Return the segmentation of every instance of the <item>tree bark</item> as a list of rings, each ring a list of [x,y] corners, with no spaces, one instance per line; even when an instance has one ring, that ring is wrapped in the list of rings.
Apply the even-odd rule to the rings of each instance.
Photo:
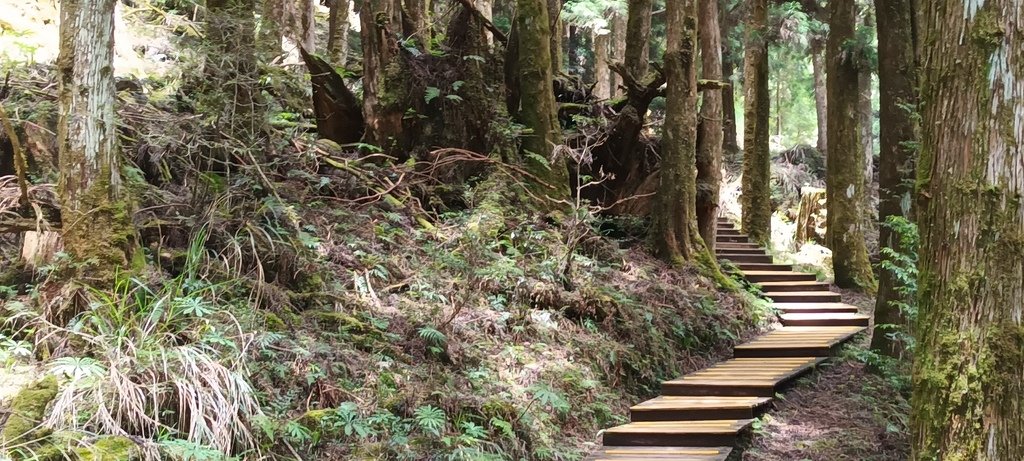
[[[922,2],[922,141],[917,179],[921,238],[917,346],[915,353],[911,420],[912,460],[1024,460],[1024,404],[1024,320],[1024,237],[1024,106],[1024,10],[1017,0],[991,0],[984,2],[943,2],[931,0]]]
[[[431,47],[431,34],[429,28],[429,14],[430,8],[428,0],[402,0],[402,6],[401,15],[403,23],[404,36],[414,38],[419,47],[424,50],[429,50]]]
[[[554,149],[562,143],[560,127],[557,118],[553,87],[551,45],[552,41],[548,10],[549,3],[544,0],[517,0],[517,12],[515,20],[518,54],[516,66],[519,91],[521,95],[518,106],[512,111],[523,125],[532,132],[522,140],[523,161],[529,171],[543,182],[542,189],[557,199],[568,197],[568,176],[564,156]]]
[[[830,2],[828,6],[830,17],[829,23],[830,29],[826,48],[828,105],[828,153],[826,171],[827,197],[827,241],[833,253],[832,257],[836,285],[845,288],[855,288],[871,291],[874,286],[874,279],[868,258],[864,236],[863,202],[864,186],[864,156],[860,149],[857,112],[858,98],[858,70],[857,65],[847,48],[847,42],[853,39],[856,22],[856,2]]]
[[[696,191],[695,176],[695,162],[697,115],[695,111],[697,100],[696,63],[697,13],[696,0],[679,0],[666,3],[666,31],[665,74],[667,83],[666,96],[666,111],[662,142],[662,160],[659,185],[653,210],[652,235],[654,245],[659,256],[675,265],[680,265],[687,260],[695,260],[713,268],[717,267],[713,258],[701,239],[697,226],[695,202]]]
[[[611,29],[612,33],[610,38],[611,52],[611,60],[615,62],[624,62],[626,51],[627,30],[628,26],[627,18],[622,12],[616,11],[611,11]],[[611,95],[617,98],[623,96],[625,92],[621,79],[613,72],[610,83]]]
[[[364,137],[366,142],[379,146],[386,153],[396,153],[400,150],[403,112],[384,98],[386,89],[386,70],[398,53],[395,29],[401,30],[400,4],[396,4],[397,0],[362,0],[359,17],[361,26],[360,32],[363,57],[363,107],[366,130]]]
[[[475,6],[485,20],[493,23],[493,18],[494,0],[475,0]],[[494,40],[494,36],[490,31],[485,29],[484,33],[488,44],[492,45]]]
[[[739,158],[740,150],[738,142],[738,134],[736,118],[734,86],[730,85],[722,90],[723,108],[723,128],[724,132],[723,143],[723,156],[731,162]],[[723,42],[722,53],[722,80],[732,83],[737,59],[732,49],[728,44],[728,39],[731,34],[735,21],[733,17],[738,9],[727,10],[727,4],[720,2],[720,21],[721,31],[720,36]]]
[[[561,19],[561,13],[563,4],[563,0],[546,0],[547,9],[547,15],[549,23],[550,51],[550,56],[552,72],[552,76],[557,76],[563,73],[563,22]]]
[[[115,0],[63,0],[60,5],[60,48],[57,64],[59,75],[58,101],[59,105],[58,137],[60,168],[58,187],[65,249],[78,261],[83,261],[87,265],[82,274],[101,283],[112,282],[117,267],[127,264],[131,257],[135,239],[129,206],[122,192],[120,155],[118,151],[115,115],[115,87],[113,75],[113,23]]]
[[[699,232],[707,247],[713,251],[715,245],[721,176],[723,141],[723,126],[722,122],[723,106],[722,92],[718,90],[708,90],[703,93],[699,116],[696,159],[696,210]],[[701,53],[702,77],[707,80],[722,80],[722,66],[720,29],[718,22],[718,0],[699,0],[699,40]]]
[[[649,44],[651,29],[651,18],[653,6],[653,0],[628,0],[628,12],[626,38],[626,46],[624,60],[625,68],[634,78],[642,83],[646,78],[649,67]]]
[[[215,83],[214,91],[223,92],[218,101],[221,111],[218,117],[218,129],[248,150],[258,163],[263,158],[260,139],[265,131],[265,108],[257,86],[260,78],[257,66],[255,42],[256,37],[255,0],[207,0],[208,19],[207,24],[207,36],[213,48],[211,55],[218,58],[217,66],[206,66],[209,73],[206,78]],[[240,163],[251,162],[250,158],[238,157]]]
[[[349,13],[350,5],[349,0],[330,0],[329,9],[329,25],[327,51],[328,57],[333,65],[343,67],[347,66],[349,44],[348,46],[348,35],[350,27],[349,20]]]
[[[901,253],[908,250],[901,247],[900,240],[884,223],[891,217],[912,218],[912,192],[916,152],[917,133],[916,112],[917,103],[916,78],[917,57],[915,53],[916,35],[915,10],[912,0],[875,0],[878,34],[880,121],[879,184],[879,246],[885,248],[891,248]],[[907,321],[901,311],[891,303],[898,301],[910,302],[898,292],[902,283],[891,272],[883,269],[879,273],[879,286],[874,313],[875,319],[871,347],[882,354],[897,357],[902,354],[904,346],[890,338],[888,324],[908,329]],[[883,253],[883,261],[889,258]]]
[[[825,65],[824,48],[823,40],[812,38],[811,43],[811,56],[814,87],[814,95],[817,120],[817,140],[816,145],[819,152],[827,155],[827,95]]]
[[[858,105],[857,112],[858,118],[859,137],[861,144],[861,150],[865,158],[863,165],[864,170],[863,217],[865,224],[865,232],[871,232],[876,224],[873,199],[874,191],[873,183],[874,171],[874,152],[872,95],[872,69],[870,63],[866,59],[862,59],[858,66],[859,70],[858,83]],[[875,28],[874,15],[869,8],[860,15],[861,27],[871,30]]]
[[[300,7],[300,31],[299,42],[301,46],[311,53],[315,52],[316,46],[316,41],[315,14],[317,7],[317,0],[300,0],[299,9]]]
[[[742,227],[753,242],[764,244],[770,242],[772,206],[770,196],[770,162],[769,139],[770,97],[768,85],[767,26],[767,0],[750,0],[745,40],[744,79],[745,104],[744,113],[744,153],[741,202],[742,210]]]
[[[592,36],[594,51],[594,77],[595,79],[594,96],[600,99],[609,99],[612,95],[612,83],[613,79],[609,67],[609,43],[611,35],[608,31],[594,30]]]

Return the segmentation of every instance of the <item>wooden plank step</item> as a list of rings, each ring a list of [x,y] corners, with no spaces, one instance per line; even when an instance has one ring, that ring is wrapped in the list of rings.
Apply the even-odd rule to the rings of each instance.
[[[787,303],[794,302],[805,302],[809,303],[826,302],[837,302],[841,301],[841,294],[828,291],[803,291],[773,292],[764,292],[765,297],[775,302],[783,302]]]
[[[717,447],[734,445],[740,432],[747,428],[752,422],[751,418],[740,420],[720,420],[635,422],[607,429],[603,435],[603,445],[608,446],[666,446],[689,447]]]
[[[826,357],[832,355],[837,347],[857,334],[865,330],[865,328],[852,326],[828,327],[813,327],[787,326],[770,332],[747,343],[735,346],[734,355],[738,358],[767,358],[790,357],[796,358],[811,357]]]
[[[718,260],[728,260],[734,263],[755,263],[770,264],[772,261],[772,257],[764,254],[745,254],[723,253],[716,254]]]
[[[630,409],[631,415],[631,421],[672,421],[695,420],[728,419],[748,419],[753,418],[771,401],[771,397],[729,396],[660,396],[634,406]]]
[[[855,326],[868,327],[870,320],[870,316],[857,313],[840,312],[838,313],[784,313],[780,315],[783,325],[788,326]]]
[[[758,283],[778,281],[816,281],[816,275],[812,273],[797,272],[789,271],[744,271],[743,276],[749,281],[753,283]]]
[[[762,248],[751,248],[747,247],[733,248],[725,247],[727,248],[715,247],[716,254],[728,253],[731,254],[744,254],[763,255],[767,255],[766,251]]]
[[[834,303],[830,302],[826,303],[798,303],[776,302],[772,305],[784,313],[836,313],[843,312],[856,313],[860,310],[855,306],[843,303]]]
[[[638,461],[645,460],[668,461],[725,461],[733,449],[729,447],[624,447],[606,447],[590,456],[584,461]]]
[[[678,396],[742,396],[773,397],[780,387],[811,369],[825,359],[809,355],[802,357],[766,358],[738,358],[729,360],[673,380],[662,382],[662,394]]]
[[[744,272],[749,271],[779,271],[790,272],[794,269],[792,264],[757,263],[740,263],[736,266]]]
[[[749,242],[749,238],[746,234],[724,235],[719,234],[716,238],[716,242],[723,242],[745,243]]]
[[[831,285],[828,283],[820,282],[816,281],[772,281],[756,282],[761,286],[761,290],[765,292],[818,292],[829,291]]]
[[[742,235],[740,231],[733,227],[721,227],[721,226],[717,228],[717,235]]]
[[[720,241],[715,244],[716,249],[719,248],[762,248],[759,244],[752,242],[720,242]]]

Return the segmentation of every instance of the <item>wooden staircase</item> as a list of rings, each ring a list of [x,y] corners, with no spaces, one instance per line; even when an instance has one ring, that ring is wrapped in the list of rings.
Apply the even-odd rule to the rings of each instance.
[[[592,461],[724,461],[729,455],[738,438],[784,387],[834,354],[840,345],[866,329],[870,317],[858,313],[855,306],[842,303],[840,294],[831,291],[829,284],[817,282],[814,274],[793,271],[792,265],[773,263],[772,258],[725,219],[719,218],[716,256],[737,266],[747,280],[760,286],[765,295],[780,312],[781,327],[734,348],[734,358],[693,373],[662,383],[661,395],[631,408],[630,423],[605,430],[603,436],[604,448],[586,459]]]

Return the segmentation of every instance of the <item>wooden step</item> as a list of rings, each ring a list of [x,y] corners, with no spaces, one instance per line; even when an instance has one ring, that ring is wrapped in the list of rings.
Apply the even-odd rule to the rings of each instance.
[[[583,461],[641,461],[645,460],[664,461],[725,461],[732,450],[732,447],[606,447],[587,458]]]
[[[603,435],[603,445],[608,446],[667,446],[690,447],[717,447],[734,445],[740,432],[747,428],[753,422],[750,418],[739,420],[722,420],[635,422],[607,429]]]
[[[843,303],[834,302],[812,303],[796,303],[776,302],[772,305],[784,313],[838,313],[843,312],[856,313],[860,310],[855,306]]]
[[[747,247],[733,248],[725,247],[727,248],[716,247],[715,250],[716,254],[728,253],[731,254],[742,254],[763,255],[767,255],[767,253],[764,249],[760,248],[753,248]]]
[[[809,327],[787,326],[770,332],[747,343],[739,345],[734,348],[735,357],[742,358],[813,357],[826,357],[832,355],[840,344],[866,329],[862,327]]]
[[[717,227],[717,235],[742,235],[739,229],[731,227]]]
[[[870,322],[870,316],[862,314],[843,312],[841,313],[785,313],[780,315],[783,325],[788,326],[856,326],[867,327]]]
[[[757,263],[740,263],[736,266],[744,272],[749,271],[777,271],[790,272],[794,269],[792,264]]]
[[[764,292],[765,297],[775,302],[805,302],[809,303],[828,302],[839,302],[841,299],[841,294],[828,291],[790,291],[788,292]]]
[[[741,248],[748,249],[752,248],[763,249],[759,244],[751,242],[720,242],[716,242],[715,248],[720,249]]]
[[[814,281],[766,281],[764,282],[758,282],[762,291],[767,292],[814,292],[829,291],[831,285],[829,283]]]
[[[773,397],[781,386],[813,368],[824,359],[810,355],[802,357],[766,358],[735,358],[673,380],[662,382],[662,394],[678,396],[746,396]]]
[[[748,243],[749,239],[746,234],[726,235],[721,235],[721,234],[716,237],[716,242],[721,242],[726,243],[730,242],[737,243]]]
[[[810,273],[787,271],[744,271],[743,276],[749,281],[753,283],[757,283],[781,281],[816,281],[815,274]]]
[[[771,401],[771,397],[725,396],[662,396],[643,402],[631,408],[631,421],[672,421],[695,420],[728,419],[748,419],[753,418]]]
[[[724,253],[720,253],[716,255],[718,260],[727,260],[736,263],[757,263],[770,264],[772,261],[772,257],[764,254],[746,254]]]

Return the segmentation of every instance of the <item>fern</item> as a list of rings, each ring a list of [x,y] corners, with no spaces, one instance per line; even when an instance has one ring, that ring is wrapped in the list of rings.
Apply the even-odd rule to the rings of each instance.
[[[436,436],[440,435],[446,424],[446,418],[445,414],[442,410],[431,405],[426,405],[417,408],[414,412],[415,420],[419,428],[427,432]]]
[[[570,406],[567,400],[562,393],[546,384],[536,384],[531,389],[535,399],[543,405],[563,414],[569,411]]]
[[[436,347],[441,347],[445,345],[447,340],[446,336],[438,330],[429,326],[424,326],[419,329],[418,332],[419,337],[426,341],[430,345]]]

